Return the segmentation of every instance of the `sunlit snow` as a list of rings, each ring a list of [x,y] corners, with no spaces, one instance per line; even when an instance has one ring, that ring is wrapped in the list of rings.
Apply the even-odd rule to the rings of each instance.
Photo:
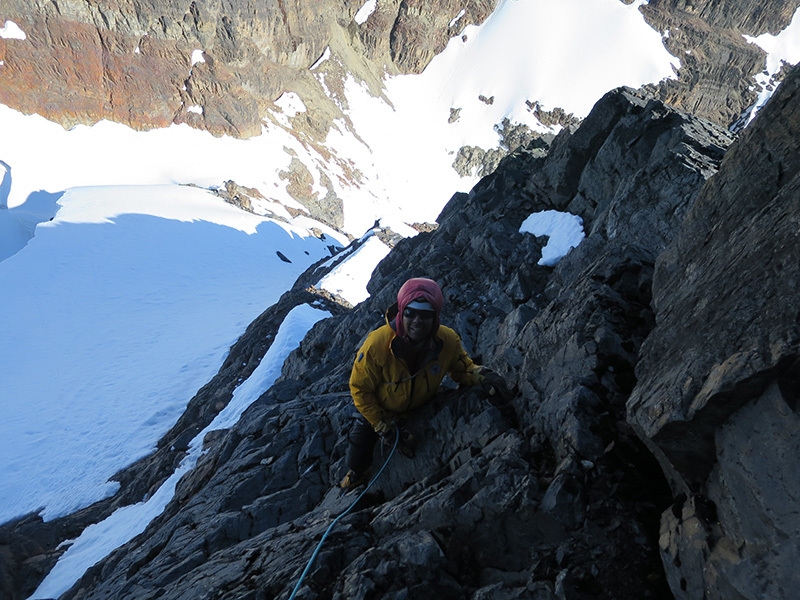
[[[362,84],[350,79],[346,84],[351,119],[368,148],[358,148],[351,137],[332,134],[328,142],[353,160],[370,177],[370,192],[375,195],[346,216],[347,228],[366,227],[377,217],[393,228],[404,222],[432,222],[455,191],[468,191],[477,181],[477,176],[462,179],[451,167],[458,149],[468,145],[487,149],[497,147],[501,138],[494,127],[505,118],[541,132],[549,131],[535,117],[528,103],[538,101],[548,110],[560,107],[582,119],[605,92],[621,85],[635,86],[673,76],[679,62],[666,51],[660,34],[647,25],[638,10],[642,0],[627,6],[616,0],[562,0],[554,3],[547,0],[501,0],[493,14],[480,26],[467,26],[421,74],[387,78],[386,89],[392,105],[372,96]],[[460,109],[458,120],[450,123],[451,109]]]
[[[249,323],[293,284],[297,276],[313,262],[329,255],[328,243],[299,228],[281,224],[242,211],[197,188],[173,186],[128,186],[72,189],[63,195],[56,219],[39,225],[36,235],[24,250],[0,263],[0,351],[4,358],[1,393],[4,416],[0,423],[0,522],[41,509],[46,520],[77,510],[116,491],[118,484],[106,482],[117,470],[154,450],[157,439],[176,421],[195,392],[215,374],[231,346]],[[293,261],[288,264],[276,252]]]
[[[548,236],[548,241],[542,250],[542,257],[537,263],[544,266],[555,266],[572,248],[577,247],[584,238],[583,221],[579,216],[554,210],[549,210],[533,213],[520,226],[520,233],[529,233],[535,236]]]
[[[377,7],[377,0],[367,0],[364,4],[359,10],[354,17],[354,21],[358,24],[363,24],[376,9]]]
[[[368,279],[364,277],[364,273],[371,273],[375,265],[389,253],[390,249],[374,235],[368,238],[360,248],[346,261],[340,264],[319,282],[319,286],[326,290],[339,295],[353,305],[360,303],[369,297],[366,287]]]
[[[210,431],[230,428],[253,402],[272,385],[279,375],[284,360],[316,322],[331,314],[302,304],[289,312],[264,358],[248,379],[235,390],[231,401],[216,417],[212,422],[193,438],[189,445],[189,452],[173,475],[166,480],[153,496],[145,501],[119,509],[104,521],[88,527],[72,544],[30,598],[55,598],[67,591],[75,581],[75,573],[81,573],[112,551],[143,531],[149,522],[162,512],[173,495],[177,483],[184,474],[195,466],[202,453],[203,438]]]
[[[0,38],[6,39],[25,40],[27,36],[24,32],[15,22],[7,20],[2,28],[0,28]]]

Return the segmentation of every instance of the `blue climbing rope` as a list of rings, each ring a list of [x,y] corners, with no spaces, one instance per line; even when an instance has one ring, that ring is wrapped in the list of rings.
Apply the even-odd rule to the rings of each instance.
[[[369,482],[365,488],[348,508],[332,521],[324,533],[302,573],[289,599],[294,600],[294,599],[328,535],[339,520],[348,514],[356,505],[376,481],[387,466],[395,451],[398,445],[400,437],[400,431],[399,427],[395,427],[396,434],[394,444],[389,454],[380,469],[376,474]]]

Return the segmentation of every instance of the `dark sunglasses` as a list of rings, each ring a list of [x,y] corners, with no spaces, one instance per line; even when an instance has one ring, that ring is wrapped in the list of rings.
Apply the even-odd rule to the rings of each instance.
[[[413,309],[414,308],[405,308],[403,312],[403,317],[413,320],[416,316],[423,320],[432,320],[435,316],[435,312],[433,311]]]

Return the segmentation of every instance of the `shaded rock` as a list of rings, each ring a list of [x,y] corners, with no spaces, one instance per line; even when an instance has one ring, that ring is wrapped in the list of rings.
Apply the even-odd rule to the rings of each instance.
[[[796,506],[798,468],[780,457],[791,456],[798,450],[795,428],[800,362],[800,317],[797,300],[800,272],[798,237],[800,218],[800,150],[798,146],[800,71],[795,68],[753,124],[728,152],[717,174],[702,188],[679,236],[656,261],[653,303],[658,325],[643,346],[636,371],[639,381],[628,403],[629,417],[660,458],[676,492],[683,492],[695,506],[699,497],[707,498],[715,510],[696,520],[667,513],[663,516],[665,562],[678,597],[748,597],[791,598],[797,586],[796,576],[787,566],[798,549],[783,536],[794,536],[797,526],[792,517],[784,518],[786,506]]]

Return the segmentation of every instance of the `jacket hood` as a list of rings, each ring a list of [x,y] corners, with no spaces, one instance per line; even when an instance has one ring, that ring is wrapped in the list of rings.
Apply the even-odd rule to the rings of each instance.
[[[408,280],[403,284],[398,292],[397,299],[397,311],[395,323],[395,329],[398,336],[404,337],[406,333],[404,329],[402,317],[403,312],[408,304],[417,299],[423,299],[428,302],[433,306],[436,313],[432,330],[431,336],[435,335],[440,325],[440,313],[444,300],[442,291],[438,284],[433,280],[426,278],[413,278]]]

